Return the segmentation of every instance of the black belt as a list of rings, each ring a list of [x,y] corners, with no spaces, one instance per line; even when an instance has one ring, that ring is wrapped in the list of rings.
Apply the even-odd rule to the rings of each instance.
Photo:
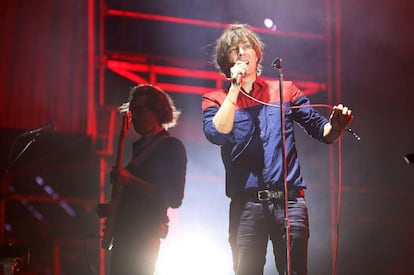
[[[267,190],[252,191],[247,190],[243,192],[237,193],[234,197],[233,195],[232,199],[239,200],[255,202],[267,202],[269,201],[284,200],[284,191]],[[304,198],[305,194],[305,193],[304,189],[296,189],[292,190],[288,190],[288,200],[294,200],[298,198]]]

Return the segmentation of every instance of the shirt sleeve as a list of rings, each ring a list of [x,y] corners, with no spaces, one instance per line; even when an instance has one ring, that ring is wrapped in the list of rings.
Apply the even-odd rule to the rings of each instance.
[[[219,97],[217,93],[213,94],[211,93],[203,96],[202,99],[203,123],[203,130],[206,137],[211,143],[222,146],[227,142],[234,142],[233,136],[231,132],[229,134],[225,134],[218,132],[213,122],[214,117],[221,105],[221,103],[224,99]]]
[[[291,102],[292,106],[299,106],[300,108],[293,109],[294,119],[300,126],[304,128],[307,133],[315,139],[325,143],[329,143],[323,138],[324,127],[328,120],[325,116],[321,115],[317,110],[310,106],[310,101],[302,92],[298,87],[293,84],[290,88],[292,93],[292,98]]]

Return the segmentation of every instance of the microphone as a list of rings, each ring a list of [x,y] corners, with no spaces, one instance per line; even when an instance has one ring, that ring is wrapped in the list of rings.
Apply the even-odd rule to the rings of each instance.
[[[243,73],[239,73],[237,76],[236,80],[236,84],[239,86],[242,85],[243,79],[244,78],[244,74]]]
[[[55,130],[55,124],[53,122],[49,122],[48,124],[41,126],[38,127],[34,129],[26,131],[22,134],[21,133],[21,137],[24,137],[36,134],[40,134],[42,132],[51,130]]]
[[[275,68],[280,69],[282,68],[282,62],[283,64],[282,58],[278,57],[277,57],[273,60],[272,65],[272,66],[275,70]]]
[[[246,75],[246,71],[242,72],[241,72],[237,75],[236,79],[236,83],[239,87],[240,86],[243,84],[243,79]],[[247,62],[244,62],[244,63],[246,67],[247,70],[247,67],[249,64],[248,60]]]

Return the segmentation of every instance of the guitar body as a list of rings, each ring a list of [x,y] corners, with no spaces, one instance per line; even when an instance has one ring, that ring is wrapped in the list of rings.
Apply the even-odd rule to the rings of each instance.
[[[111,250],[113,246],[113,229],[119,203],[121,198],[122,192],[122,188],[119,184],[113,183],[111,193],[111,199],[107,205],[107,213],[105,221],[105,227],[103,231],[103,236],[102,240],[101,247],[106,250]],[[120,169],[122,166],[122,161],[126,134],[130,126],[130,113],[128,110],[123,116],[121,131],[119,136],[117,152],[115,169]]]
[[[121,188],[117,188],[117,184],[114,184],[112,188],[111,195],[111,199],[107,205],[107,216],[105,220],[105,227],[103,231],[103,236],[101,246],[104,249],[109,251],[112,249],[113,245],[113,229],[116,216],[116,212],[118,207],[122,191]]]

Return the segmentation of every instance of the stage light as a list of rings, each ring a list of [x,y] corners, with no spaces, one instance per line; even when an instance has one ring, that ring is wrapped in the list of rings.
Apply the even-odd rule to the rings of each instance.
[[[265,27],[274,31],[278,28],[277,27],[275,23],[274,23],[272,19],[268,18],[267,18],[265,19],[264,20],[264,25]]]
[[[214,245],[214,241],[210,240],[208,235],[208,231],[202,232],[198,230],[190,234],[189,232],[180,234],[182,236],[170,236],[162,243],[160,253],[158,258],[156,271],[155,275],[208,275],[212,274],[217,275],[227,275],[232,273],[230,254],[225,254],[228,251]]]

